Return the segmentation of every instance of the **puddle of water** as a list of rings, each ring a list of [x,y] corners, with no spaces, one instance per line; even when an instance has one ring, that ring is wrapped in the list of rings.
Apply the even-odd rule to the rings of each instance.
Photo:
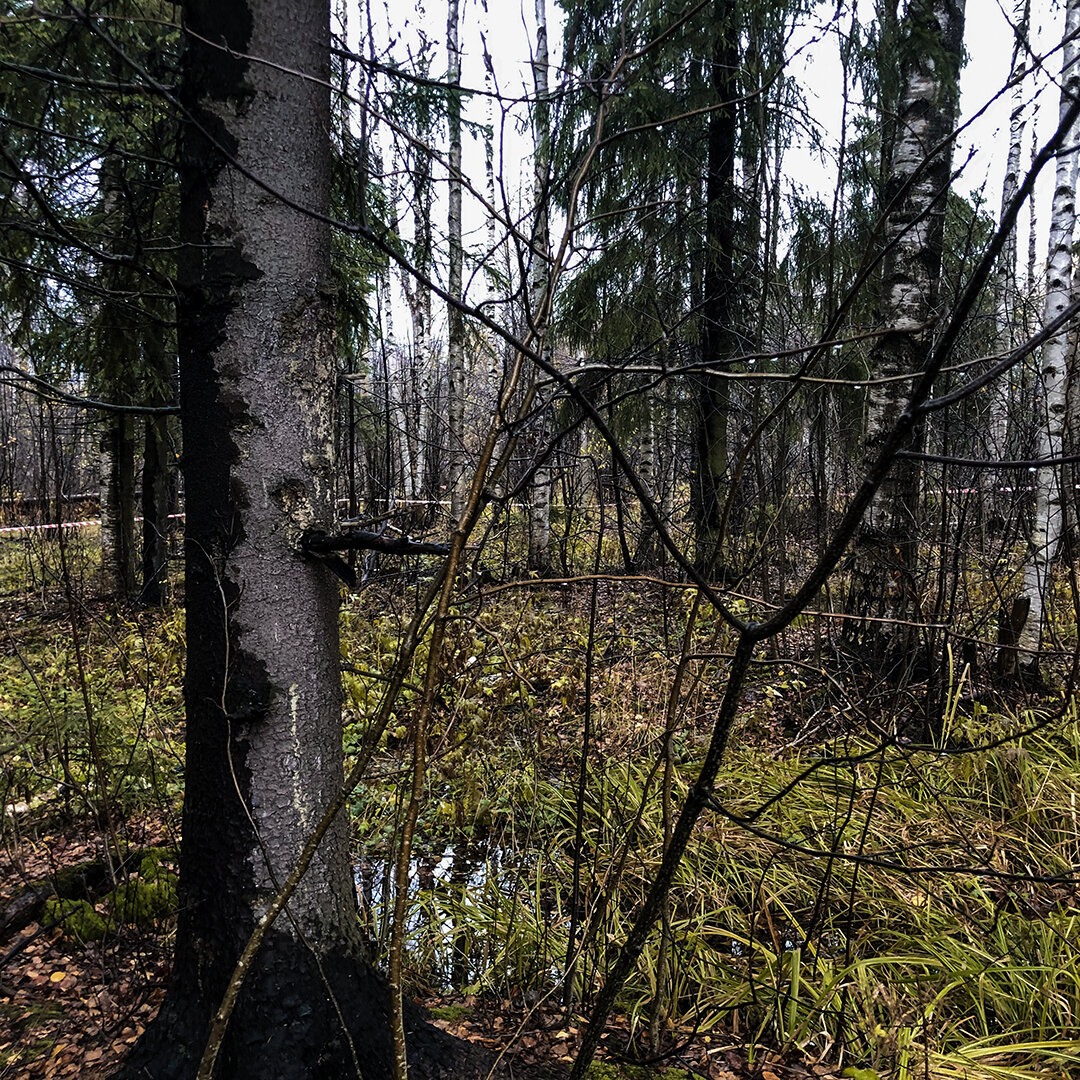
[[[447,847],[441,852],[411,858],[405,940],[407,961],[417,976],[439,991],[462,990],[480,985],[525,985],[525,980],[535,981],[545,950],[527,948],[547,936],[544,913],[537,913],[530,886],[529,871],[522,866],[522,859],[500,848],[485,849],[475,846]],[[387,949],[394,896],[394,867],[386,858],[363,857],[353,869],[360,915],[380,953]],[[548,970],[546,978],[559,975]]]

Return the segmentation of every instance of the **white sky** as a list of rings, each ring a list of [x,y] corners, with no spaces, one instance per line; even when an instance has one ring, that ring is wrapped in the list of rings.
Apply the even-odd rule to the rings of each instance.
[[[962,125],[991,102],[985,113],[961,134],[954,153],[954,168],[966,163],[956,187],[966,193],[982,191],[987,212],[997,217],[1008,141],[1010,97],[1003,94],[993,101],[1008,77],[1013,38],[1009,20],[1014,0],[967,0],[965,46],[969,57],[961,80]],[[535,33],[534,0],[486,0],[460,0],[462,13],[463,85],[484,89],[483,40],[491,56],[498,90],[508,98],[532,92],[532,75],[529,60]],[[837,3],[830,0],[796,35],[791,46],[796,55],[789,69],[803,86],[809,110],[824,130],[827,142],[838,137],[841,120],[840,70],[836,34],[822,32],[836,16]],[[445,73],[446,0],[370,0],[379,38],[390,26],[395,35],[394,57],[401,63],[420,32],[436,43],[432,53],[432,77],[441,78]],[[529,184],[531,138],[525,128],[525,110],[511,111],[503,128],[503,161],[495,164],[509,189]],[[832,190],[835,172],[813,155],[804,143],[787,151],[784,172],[788,180],[825,193]],[[1059,0],[1033,0],[1032,31],[1034,48],[1045,53],[1060,36],[1061,16]],[[1054,131],[1058,109],[1057,86],[1045,76],[1039,82],[1038,129],[1041,143]],[[547,0],[552,85],[557,84],[561,49],[561,9],[551,0]],[[480,192],[485,189],[483,149],[480,141],[466,135],[464,169]],[[1045,230],[1053,167],[1046,168],[1036,201],[1040,216],[1038,258],[1045,256]],[[873,0],[840,0],[839,24],[847,29],[854,3],[861,18],[872,13]],[[466,230],[473,229],[472,247],[482,244],[480,216],[466,194]],[[480,124],[488,121],[488,110],[483,98],[473,98],[465,116]],[[1022,214],[1019,243],[1021,253],[1027,249],[1027,213]],[[445,227],[445,203],[436,206],[432,215],[438,228]],[[1046,63],[1052,77],[1060,68],[1060,53],[1054,53]],[[1025,165],[1030,146],[1031,124],[1025,132]]]

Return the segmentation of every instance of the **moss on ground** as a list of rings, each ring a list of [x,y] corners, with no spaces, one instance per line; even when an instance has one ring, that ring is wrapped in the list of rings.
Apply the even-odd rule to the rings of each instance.
[[[695,1074],[689,1070],[677,1068],[665,1069],[595,1060],[586,1071],[586,1080],[696,1080]]]
[[[178,904],[174,875],[163,873],[155,880],[147,881],[136,877],[120,885],[105,897],[105,901],[118,922],[144,927],[150,926],[156,921],[174,913]]]
[[[97,941],[105,937],[109,929],[105,920],[89,901],[52,898],[45,902],[43,914],[44,924],[59,923],[65,935],[83,942]]]
[[[432,1019],[441,1020],[453,1023],[458,1023],[471,1018],[473,1014],[473,1009],[467,1006],[459,1004],[452,1004],[445,1006],[441,1006],[430,1009],[430,1015]]]

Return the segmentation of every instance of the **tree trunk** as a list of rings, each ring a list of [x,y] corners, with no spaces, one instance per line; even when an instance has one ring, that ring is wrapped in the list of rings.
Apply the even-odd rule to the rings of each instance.
[[[724,367],[736,352],[734,258],[735,153],[737,124],[738,31],[735,6],[732,0],[713,0],[716,42],[711,69],[715,105],[708,122],[708,157],[706,187],[706,224],[701,343],[703,360],[713,368]],[[720,532],[727,478],[727,433],[730,391],[726,378],[705,372],[700,377],[692,500],[696,530],[696,562],[707,574],[716,570],[720,559]]]
[[[167,594],[168,537],[169,515],[174,504],[172,466],[168,419],[162,415],[147,418],[145,425],[141,499],[143,523],[142,534],[142,581],[140,599],[143,603],[152,606],[161,605]]]
[[[550,299],[548,295],[549,273],[548,257],[549,249],[548,176],[550,157],[549,61],[546,10],[546,0],[535,0],[537,31],[533,70],[536,101],[534,108],[535,154],[534,165],[534,195],[536,202],[529,284],[529,312],[534,333],[534,348],[551,356],[548,334]],[[530,494],[528,568],[541,574],[549,573],[552,563],[550,514],[552,475],[547,462],[535,470]],[[547,444],[548,425],[543,421],[547,414],[542,400],[538,399],[535,445],[538,453],[544,453]]]
[[[145,420],[141,500],[142,522],[142,579],[140,599],[146,605],[159,605],[165,600],[167,592],[167,575],[169,516],[175,505],[176,489],[173,462],[173,435],[171,418],[165,415],[152,415]],[[174,397],[174,378],[168,367],[161,326],[151,322],[144,330],[144,350],[147,369],[159,391],[152,396],[156,404],[165,404]]]
[[[429,481],[429,460],[434,451],[433,436],[438,432],[438,418],[433,415],[433,396],[438,382],[437,351],[432,332],[432,297],[427,288],[413,282],[404,270],[401,279],[411,319],[412,341],[402,354],[402,406],[405,423],[403,437],[409,439],[408,454],[409,471],[406,476],[406,496],[410,501],[409,510],[415,524],[419,526],[427,523],[430,509],[427,502],[434,493]],[[431,162],[425,148],[434,138],[430,104],[421,96],[416,103],[416,143],[411,161],[412,261],[418,271],[429,278],[433,273],[432,200]]]
[[[459,42],[459,0],[448,0],[447,33],[448,66],[449,180],[449,216],[448,220],[449,268],[448,290],[452,300],[460,301],[463,296],[462,192],[461,168],[462,164],[461,98],[459,92],[461,73],[461,54]],[[449,391],[448,410],[449,474],[448,484],[451,504],[451,515],[456,522],[463,510],[467,493],[465,465],[464,424],[465,389],[465,323],[460,310],[451,303],[448,315],[449,328],[448,341]]]
[[[102,590],[106,595],[131,596],[136,590],[134,525],[134,421],[130,415],[108,413],[102,418],[98,436],[98,481],[100,498]],[[118,297],[132,288],[130,277],[117,261],[105,265],[102,282],[109,295],[101,305],[98,322],[95,388],[108,400],[130,404],[137,375],[138,356],[130,317]],[[105,247],[116,256],[124,256],[124,235],[130,226],[131,210],[125,192],[121,161],[112,151],[104,156],[99,179],[102,213],[111,230]]]
[[[1035,513],[1020,598],[1029,601],[1028,615],[1017,641],[1026,667],[1038,675],[1038,651],[1045,627],[1050,598],[1051,568],[1063,532],[1063,505],[1060,466],[1042,466],[1034,473]],[[1076,216],[1076,193],[1078,158],[1077,137],[1080,133],[1075,126],[1065,137],[1056,159],[1056,176],[1050,228],[1044,320],[1048,323],[1058,316],[1072,299],[1072,247]],[[1066,408],[1068,332],[1064,330],[1043,345],[1041,359],[1041,395],[1036,457],[1047,460],[1062,454]],[[1080,0],[1067,0],[1063,47],[1060,110],[1063,117],[1080,92],[1080,51],[1076,40],[1080,30]]]
[[[883,260],[879,336],[871,354],[871,370],[875,378],[892,377],[895,381],[872,384],[868,396],[866,458],[872,461],[905,407],[910,386],[905,377],[920,369],[933,339],[951,164],[951,135],[955,126],[964,24],[964,0],[913,0],[906,11],[898,117],[890,173],[884,188],[884,205],[890,207],[883,231],[887,249]],[[857,615],[894,618],[898,624],[918,616],[919,585],[916,574],[920,465],[912,460],[897,460],[875,495],[859,542],[849,611]],[[878,623],[863,628],[853,621],[845,628],[848,642],[861,639],[875,658],[890,665],[913,660],[912,636],[904,626]],[[915,449],[922,445],[922,426],[912,434]],[[926,48],[929,34],[934,48]]]
[[[1010,78],[1013,83],[1009,144],[1001,201],[1002,215],[1015,196],[1019,186],[1024,130],[1026,125],[1025,92],[1022,77],[1026,69],[1026,47],[1030,17],[1030,0],[1015,0],[1013,13],[1015,36]],[[995,283],[995,304],[998,322],[999,349],[1011,349],[1022,334],[1018,326],[1017,297],[1017,236],[1014,228],[1009,235],[999,260]],[[1001,458],[1009,458],[1009,417],[1013,407],[1016,377],[1011,373],[997,382],[991,406],[991,450]]]
[[[102,594],[129,597],[136,591],[134,544],[134,448],[133,421],[131,415],[111,413],[102,418],[98,443],[98,476],[100,505]]]
[[[184,9],[188,38],[181,83],[187,120],[181,143],[181,227],[179,337],[186,489],[187,725],[180,912],[172,980],[160,1014],[128,1059],[123,1076],[163,1079],[194,1077],[216,1011],[241,950],[343,779],[337,580],[322,564],[301,558],[298,544],[306,528],[333,528],[332,398],[335,380],[329,232],[325,220],[329,205],[329,0],[191,0]],[[368,965],[359,931],[344,817],[339,818],[250,968],[219,1053],[217,1075],[235,1080],[357,1076],[375,1080],[391,1075],[388,999],[383,981]]]

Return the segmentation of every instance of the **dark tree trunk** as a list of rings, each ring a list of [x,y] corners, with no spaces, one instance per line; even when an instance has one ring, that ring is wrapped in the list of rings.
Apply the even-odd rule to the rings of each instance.
[[[705,258],[702,310],[702,357],[713,369],[725,367],[735,353],[734,236],[735,164],[738,41],[734,0],[714,0],[714,32],[716,37],[710,69],[716,104],[708,122]],[[720,555],[720,527],[726,492],[729,396],[728,381],[720,375],[704,372],[700,377],[695,463],[692,492],[697,547],[695,560],[708,574],[716,570]]]
[[[175,471],[173,465],[173,435],[171,418],[165,415],[151,415],[145,420],[141,495],[142,529],[142,578],[140,599],[144,604],[155,606],[163,603],[167,595],[167,573],[169,516],[176,504]],[[175,374],[169,370],[161,325],[150,321],[144,333],[144,351],[148,369],[148,383],[152,383],[158,391],[154,396],[154,404],[167,405],[175,396]]]
[[[211,1023],[245,943],[343,779],[337,583],[330,571],[298,553],[304,529],[333,526],[331,402],[334,386],[328,226],[302,209],[325,215],[329,204],[329,0],[192,0],[183,8],[188,36],[181,85],[187,120],[181,139],[180,376],[186,495],[187,737],[179,918],[173,975],[161,1013],[132,1053],[122,1076],[175,1080],[195,1077]],[[233,1080],[300,1080],[357,1076],[377,1080],[391,1075],[389,1001],[382,978],[369,966],[358,926],[345,819],[339,818],[251,966],[224,1038],[215,1075]],[[432,1075],[452,1049],[422,1028],[417,1075]]]
[[[142,582],[140,600],[147,605],[158,606],[164,601],[167,591],[168,530],[169,516],[175,501],[170,456],[168,422],[165,416],[155,416],[147,419],[145,426],[141,499],[142,518]]]
[[[101,578],[103,594],[130,598],[137,590],[134,522],[135,494],[135,422],[133,416],[109,412],[102,418],[98,432],[97,455],[101,534]],[[137,339],[130,315],[117,297],[131,293],[134,284],[127,267],[116,261],[103,266],[102,283],[109,295],[98,311],[95,386],[102,397],[126,404],[131,403],[138,361]],[[125,239],[132,227],[133,210],[126,190],[121,159],[112,151],[104,156],[99,177],[102,216],[111,223],[112,231],[103,246],[119,259],[128,256]]]

